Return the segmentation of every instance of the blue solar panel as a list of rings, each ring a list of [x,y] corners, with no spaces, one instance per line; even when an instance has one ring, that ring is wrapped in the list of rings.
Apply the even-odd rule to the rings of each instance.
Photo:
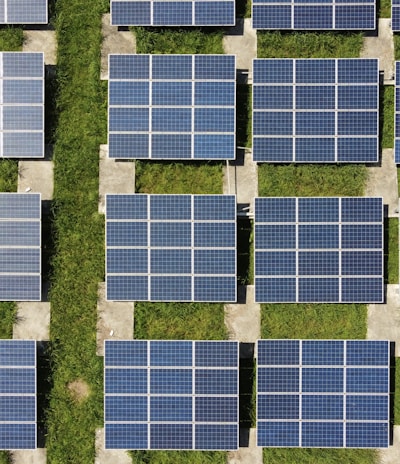
[[[1,268],[0,283],[0,301],[39,301],[41,297],[41,201],[40,194],[0,193],[0,264]]]
[[[0,157],[19,158],[33,158],[44,157],[44,58],[43,53],[1,52],[0,57],[1,65],[0,81],[2,89],[2,98],[0,106],[2,113],[0,128],[3,135],[0,142]],[[25,11],[31,9],[31,2],[20,1]],[[14,1],[9,3],[18,3]]]
[[[379,77],[378,60],[374,59],[255,59],[253,65],[253,160],[257,162],[269,162],[356,163],[378,162],[379,112]]]
[[[395,127],[394,129],[395,135],[394,133],[395,138],[394,147],[395,163],[400,165],[400,62],[396,60],[395,65],[395,119],[394,123]],[[392,26],[393,30],[400,30],[400,0],[398,0],[395,5],[392,1]]]
[[[400,31],[400,1],[398,0],[392,0],[392,7],[391,11],[392,15],[391,16],[391,26],[393,31],[395,32]]]
[[[0,340],[0,449],[36,449],[36,342],[31,340]]]
[[[105,340],[105,449],[184,449],[207,450],[234,450],[238,448],[238,368],[239,358],[238,343],[233,341],[215,342],[209,341],[117,341]]]
[[[257,344],[257,445],[264,447],[376,448],[389,446],[389,409],[390,397],[389,393],[390,345],[388,341],[342,340],[259,340]]]
[[[111,25],[127,26],[226,26],[235,24],[235,2],[232,0],[187,0],[183,1],[159,0],[111,0]]]
[[[106,234],[107,300],[146,301],[236,301],[236,200],[234,196],[224,195],[107,195],[106,202]],[[1,221],[0,223],[0,244],[1,242]]]
[[[312,0],[308,1],[306,6],[304,0],[296,0],[290,4],[287,0],[254,0],[252,9],[253,27],[256,29],[280,29],[303,30],[371,30],[375,29],[375,2],[372,0],[362,0],[356,5],[352,5],[352,0],[345,2],[338,0]]]
[[[257,302],[338,302],[346,303],[383,301],[383,206],[381,198],[358,197],[346,198],[255,198],[255,290]]]
[[[235,55],[110,55],[109,102],[109,154],[110,158],[157,159],[235,159],[235,92],[236,82]],[[184,3],[178,2],[177,7],[182,10]],[[207,9],[211,6],[212,2],[206,1]]]

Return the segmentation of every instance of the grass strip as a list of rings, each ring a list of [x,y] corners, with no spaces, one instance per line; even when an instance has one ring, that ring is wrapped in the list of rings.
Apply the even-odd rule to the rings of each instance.
[[[371,464],[375,462],[378,456],[377,452],[373,450],[333,449],[320,449],[316,448],[300,449],[276,448],[272,448],[268,449],[264,449],[263,452],[264,463],[273,464],[323,464]]]
[[[394,86],[381,86],[382,92],[380,99],[381,104],[380,107],[380,122],[381,144],[381,148],[393,148],[394,142]]]
[[[399,284],[399,229],[398,231],[399,224],[399,220],[396,218],[390,218],[385,221],[385,241],[387,244],[385,248],[385,282],[391,284]]]
[[[347,165],[317,164],[280,165],[270,164],[260,164],[258,168],[258,174],[259,196],[303,196],[307,197],[312,196],[362,196],[364,191],[365,182],[367,177],[367,168],[363,165],[345,164]]]
[[[258,58],[358,58],[363,44],[363,34],[351,32],[304,32],[258,31],[257,36],[258,41],[257,46],[257,54]]]
[[[104,219],[98,215],[98,178],[99,144],[106,141],[106,94],[100,80],[101,15],[108,10],[108,2],[104,0],[59,0],[56,5],[56,30],[58,43],[57,96],[58,125],[55,134],[54,159],[55,166],[54,219],[53,223],[55,251],[50,299],[51,303],[51,321],[50,332],[52,353],[53,385],[50,395],[50,405],[48,415],[47,455],[49,463],[93,463],[95,456],[95,427],[102,427],[103,395],[103,362],[96,354],[97,288],[104,275]],[[85,392],[78,397],[72,390],[73,382],[79,382]]]
[[[395,379],[394,383],[395,387],[394,400],[394,424],[396,425],[400,425],[400,359],[398,356],[395,360]]]
[[[278,339],[283,338],[306,339],[365,339],[367,330],[367,306],[362,304],[261,304],[261,332],[262,338],[274,338]]]
[[[198,28],[154,28],[136,27],[132,29],[136,37],[137,47],[137,53],[144,54],[224,54],[222,42],[224,32],[222,29]]]
[[[156,162],[136,161],[135,166],[135,190],[140,193],[167,194],[221,194],[222,190],[223,174],[222,163],[216,162],[207,162],[203,163],[195,162]]]

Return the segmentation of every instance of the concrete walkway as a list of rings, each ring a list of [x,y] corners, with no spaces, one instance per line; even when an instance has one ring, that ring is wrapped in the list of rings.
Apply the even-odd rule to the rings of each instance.
[[[106,193],[114,194],[133,193],[135,192],[135,165],[133,161],[129,160],[117,161],[118,160],[108,158],[108,145],[101,145],[100,148],[99,175],[99,212],[103,214],[105,213],[105,197]]]
[[[226,304],[224,308],[225,312],[225,324],[229,334],[229,338],[233,340],[237,340],[244,343],[255,343],[260,337],[260,329],[261,325],[260,314],[260,304],[254,302],[255,298],[253,285],[249,285],[247,286],[239,286],[238,291],[238,303],[234,304]]]
[[[244,71],[248,71],[248,83],[252,83],[252,60],[257,57],[257,39],[256,30],[252,28],[252,21],[250,17],[245,19],[237,19],[236,24],[233,28],[229,29],[228,33],[223,37],[223,47],[226,54],[236,54],[236,66],[238,70]]]
[[[110,14],[105,14],[102,18],[102,32],[103,40],[101,52],[101,79],[105,80],[108,79],[108,54],[132,54],[136,52],[136,41],[134,35],[129,31],[119,31],[117,26],[110,26]]]
[[[16,450],[11,452],[11,460],[12,464],[46,464],[47,460],[47,450],[44,448],[38,448],[33,450]],[[130,463],[131,464],[131,460]]]
[[[386,449],[379,450],[379,464],[399,464],[400,460],[400,426],[394,426],[393,435],[393,445]]]
[[[125,450],[104,450],[105,441],[104,434],[104,429],[102,428],[96,430],[95,445],[96,449],[95,464],[132,464],[132,459]]]
[[[252,155],[250,150],[240,150],[235,161],[229,162],[228,168],[224,165],[223,194],[237,194],[237,204],[248,204],[253,206],[254,198],[258,196],[258,177],[257,164],[252,161]]]
[[[393,149],[383,149],[380,163],[376,165],[367,166],[368,175],[365,192],[365,196],[375,196],[382,197],[384,205],[388,205],[388,216],[398,218],[398,206],[399,208],[397,169],[394,160]]]
[[[52,200],[54,189],[54,166],[53,162],[47,158],[30,161],[26,161],[20,160],[18,164],[18,192],[24,193],[28,191],[30,192],[41,193],[41,197],[42,201],[48,200]]]
[[[44,61],[46,65],[55,65],[57,61],[57,47],[56,34],[54,30],[24,30],[23,35],[23,45],[22,52],[44,52]]]
[[[106,301],[106,296],[105,283],[100,283],[98,291],[98,302],[97,307],[98,311],[97,330],[97,348],[96,353],[100,356],[104,356],[104,340],[109,339],[129,340],[133,338],[134,310],[134,303],[130,302],[114,302]]]
[[[17,315],[16,320],[13,326],[13,339],[28,339],[32,340],[45,341],[50,339],[50,302],[17,302]]]
[[[395,284],[387,285],[386,295],[387,295],[385,304],[369,304],[368,307],[367,330],[367,339],[376,340],[389,340],[395,343],[395,356],[400,357],[400,308],[399,285]]]
[[[239,450],[234,452],[228,452],[227,464],[263,464],[262,448],[256,446],[256,429],[250,429],[249,438],[249,443],[248,447],[239,448]]]
[[[378,35],[374,32],[364,37],[363,46],[360,56],[362,58],[379,58],[379,65],[380,71],[383,71],[385,84],[393,84],[394,74],[394,47],[393,34],[391,26],[391,18],[383,18],[378,20]]]

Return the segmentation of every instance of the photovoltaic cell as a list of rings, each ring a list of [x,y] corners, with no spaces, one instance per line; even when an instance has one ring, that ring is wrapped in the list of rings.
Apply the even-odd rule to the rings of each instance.
[[[378,162],[379,112],[379,68],[377,59],[254,59],[253,67],[253,161],[260,162],[365,163]]]
[[[226,26],[235,24],[235,2],[232,0],[181,0],[177,1],[165,0],[111,0],[111,24],[121,26],[131,26],[135,25],[150,26]]]
[[[0,141],[0,157],[11,158],[44,158],[44,58],[43,53],[13,52],[1,52],[0,57],[0,129],[1,134]],[[9,4],[15,4],[20,3],[24,11],[32,10],[32,2],[14,1],[9,0]]]
[[[375,29],[376,20],[375,13],[376,8],[374,0],[361,0],[356,4],[351,0],[328,0],[324,1],[316,0],[295,0],[291,2],[283,0],[254,0],[252,8],[253,28],[258,29],[279,29],[302,30],[371,30]]]
[[[258,340],[257,345],[257,445],[264,447],[383,448],[389,447],[389,418],[390,391],[389,380],[390,358],[390,345],[388,341],[353,340],[349,341],[337,340]]]
[[[235,97],[236,79],[235,56],[231,55],[109,55],[109,131],[108,135],[109,153],[110,158],[157,159],[235,159],[235,108],[236,104]],[[207,7],[212,3],[207,0]],[[180,9],[183,2],[178,3]]]
[[[391,19],[391,23],[392,29],[395,33],[396,32],[400,31],[400,0],[392,0],[392,5],[391,12],[392,12]]]
[[[106,240],[107,244],[106,261],[107,300],[126,301],[236,301],[236,196],[220,195],[156,195],[135,194],[133,195],[106,195]]]
[[[207,450],[235,450],[239,447],[238,438],[239,425],[238,410],[238,374],[239,360],[238,341],[127,341],[105,340],[105,449],[172,449]]]
[[[31,340],[0,340],[0,449],[6,450],[21,449],[36,449],[36,443],[36,342]]]
[[[312,303],[333,302],[342,303],[383,302],[383,206],[381,198],[360,197],[344,198],[255,198],[255,293],[257,302],[308,302]]]
[[[41,301],[41,199],[40,194],[0,193],[0,301]]]

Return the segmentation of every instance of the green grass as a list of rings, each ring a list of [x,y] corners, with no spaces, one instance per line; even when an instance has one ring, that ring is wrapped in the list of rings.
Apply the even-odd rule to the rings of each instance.
[[[137,53],[146,54],[223,54],[222,38],[224,34],[223,30],[216,30],[212,31],[199,28],[152,28],[136,27],[132,29],[136,37],[137,49]]]
[[[379,8],[378,17],[381,18],[391,18],[391,0],[380,0],[379,4]]]
[[[258,169],[259,195],[262,196],[354,196],[363,195],[367,172],[365,165],[318,165],[314,164],[304,165],[283,165],[261,164]]]
[[[134,451],[129,453],[132,457],[132,464],[186,464],[188,463],[193,464],[226,464],[226,453],[222,452],[209,452],[187,451]]]
[[[383,91],[380,98],[381,103],[380,108],[380,121],[381,143],[381,148],[392,148],[394,141],[394,86],[383,86]]]
[[[399,226],[399,222],[397,218],[390,218],[385,221],[385,228],[386,242],[387,244],[385,250],[385,279],[386,283],[393,284],[399,284],[399,232],[398,228]]]
[[[236,100],[236,142],[237,146],[242,147],[251,147],[252,139],[252,114],[251,91],[251,87],[248,85],[241,84],[237,85]]]
[[[135,191],[142,193],[167,194],[221,194],[222,190],[223,172],[222,163],[214,162],[206,162],[202,163],[196,162],[154,162],[136,161],[135,166]]]
[[[363,33],[311,32],[279,32],[259,31],[257,34],[258,43],[257,54],[259,58],[346,58],[359,57],[362,46]]]
[[[269,449],[264,449],[263,452],[264,463],[273,464],[352,464],[373,464],[378,456],[375,450],[356,450],[348,449],[344,450],[340,449],[298,449],[273,448]]]
[[[394,424],[396,425],[400,425],[400,359],[398,356],[395,360],[395,380],[394,384],[395,384],[394,406]]]
[[[179,339],[212,340],[222,340],[227,338],[227,334],[224,322],[224,308],[222,304],[214,303],[155,303],[140,302],[135,303],[134,316],[134,339],[170,339],[175,340]]]
[[[358,304],[263,304],[261,307],[261,334],[262,338],[278,338],[313,339],[364,339],[366,335],[367,325],[367,309],[366,305]]]
[[[0,30],[0,51],[21,51],[23,43],[23,29],[20,27],[12,27],[8,26]]]
[[[58,124],[55,131],[54,162],[54,174],[55,186],[53,208],[54,218],[53,227],[55,254],[52,261],[51,316],[50,330],[52,379],[53,387],[50,393],[47,421],[48,431],[46,442],[48,463],[71,463],[93,464],[95,456],[95,428],[103,426],[103,360],[96,356],[97,284],[104,279],[104,218],[98,215],[98,179],[99,145],[106,142],[106,88],[100,84],[101,15],[108,10],[107,0],[58,0],[56,6],[56,31],[58,43],[57,88]],[[74,380],[79,380],[87,383],[89,395],[81,401],[74,399],[67,386]]]

